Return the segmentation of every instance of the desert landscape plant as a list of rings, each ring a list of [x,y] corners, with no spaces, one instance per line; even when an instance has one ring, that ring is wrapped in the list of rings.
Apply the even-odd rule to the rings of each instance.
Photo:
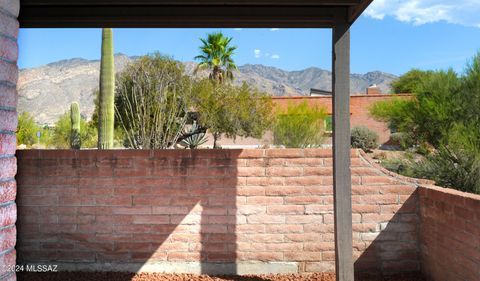
[[[195,90],[194,105],[195,109],[199,114],[199,123],[202,127],[207,128],[214,138],[214,148],[218,148],[218,141],[222,135],[235,139],[237,137],[253,137],[260,138],[273,123],[273,117],[272,113],[273,105],[271,98],[268,94],[259,91],[249,86],[245,83],[241,86],[234,86],[227,83],[222,84],[214,80],[204,79],[195,83]]]
[[[395,99],[375,103],[370,109],[370,114],[377,120],[388,123],[391,129],[397,132],[401,132],[407,134],[412,140],[412,144],[417,145],[421,145],[427,143],[436,147],[443,141],[448,134],[449,129],[458,121],[462,122],[462,108],[459,102],[467,96],[461,90],[461,81],[453,70],[434,72],[427,76],[418,88],[418,92],[415,94],[413,99]]]
[[[305,101],[299,104],[289,104],[286,110],[277,109],[276,114],[276,120],[273,131],[274,135],[274,144],[279,145],[284,145],[285,147],[292,148],[318,147],[322,145],[324,139],[325,125],[324,121],[327,116],[326,109],[322,107],[315,106],[311,106]]]
[[[193,58],[199,62],[195,69],[195,74],[198,70],[207,69],[210,71],[209,78],[218,82],[221,83],[227,79],[233,80],[233,71],[237,69],[237,67],[233,59],[234,52],[237,47],[230,45],[232,38],[224,36],[222,32],[217,32],[208,34],[206,39],[200,38],[203,45],[199,47],[201,54]]]
[[[70,147],[73,149],[80,149],[81,147],[81,138],[80,134],[81,130],[80,121],[81,120],[80,113],[79,104],[75,102],[71,104],[70,113],[71,128],[70,139]]]
[[[115,86],[114,52],[113,49],[113,32],[111,28],[102,28],[102,41],[100,75],[100,90],[99,101],[98,124],[98,149],[108,149],[113,147],[114,125],[114,108]]]
[[[62,149],[67,149],[71,148],[71,139],[72,125],[71,120],[70,109],[58,119],[50,133],[50,137],[46,145],[51,148]],[[80,117],[80,141],[83,148],[93,148],[97,147],[97,128],[93,126],[91,122],[87,122],[81,115]]]
[[[364,126],[360,126],[352,128],[351,133],[351,144],[353,148],[358,148],[364,150],[365,152],[369,152],[378,147],[378,134],[375,132]]]
[[[34,118],[27,112],[22,112],[18,117],[18,123],[16,135],[17,137],[17,142],[19,145],[22,144],[29,146],[33,145],[38,141],[36,135],[40,128],[35,122]]]
[[[409,137],[417,151],[425,155],[424,160],[412,163],[412,169],[415,177],[434,179],[438,185],[475,193],[479,193],[480,170],[480,111],[480,52],[467,65],[464,73],[460,76],[452,70],[431,72],[420,78],[414,99],[401,101],[397,100],[375,104],[370,110],[371,115],[377,120],[389,122],[392,128]]]
[[[178,144],[186,148],[195,149],[204,144],[208,141],[208,137],[206,135],[206,130],[202,130],[200,126],[198,125],[196,121],[194,121],[192,125],[189,129],[185,129],[183,134],[182,135],[179,139]]]
[[[185,75],[183,65],[170,57],[155,53],[140,58],[129,65],[118,75],[117,84],[117,95],[115,99],[115,112],[117,119],[125,134],[125,146],[137,149],[162,149],[170,147],[176,144],[178,139],[181,135],[188,118],[188,113],[192,105],[192,83],[191,78]]]
[[[395,81],[391,84],[392,92],[397,94],[404,93],[417,93],[421,88],[423,83],[434,71],[425,71],[417,69],[412,69],[400,77]]]

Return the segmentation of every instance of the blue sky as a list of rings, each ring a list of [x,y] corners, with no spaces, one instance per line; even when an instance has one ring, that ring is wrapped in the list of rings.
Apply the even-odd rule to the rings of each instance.
[[[351,69],[353,73],[362,73],[378,70],[400,75],[412,68],[429,69],[444,69],[451,67],[458,72],[462,71],[466,63],[480,48],[480,0],[376,0],[366,12],[352,27]],[[313,66],[331,70],[331,31],[327,29],[114,29],[115,51],[130,55],[142,55],[156,50],[182,61],[190,61],[198,54],[199,38],[213,31],[221,31],[228,36],[233,37],[233,44],[239,47],[235,57],[237,64],[261,64],[273,66],[288,70],[298,70]],[[100,54],[101,29],[21,29],[19,39],[20,52],[19,59],[20,68],[34,67],[59,60],[77,57],[92,59],[98,59]]]

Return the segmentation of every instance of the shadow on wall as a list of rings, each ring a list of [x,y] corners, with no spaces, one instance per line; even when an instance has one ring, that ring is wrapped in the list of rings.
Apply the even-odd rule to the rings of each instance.
[[[332,151],[317,149],[291,149],[265,150],[244,150],[83,151],[19,151],[18,193],[19,263],[61,264],[61,270],[146,271],[227,274],[314,272],[333,271],[335,263],[332,182]],[[402,183],[395,177],[381,171],[356,150],[352,150],[352,208],[355,266],[357,273],[370,272],[389,274],[396,272],[419,272],[418,235],[418,197],[415,185]]]
[[[386,185],[377,190],[386,195],[379,197],[379,204],[364,206],[371,210],[365,210],[361,215],[362,224],[357,226],[359,229],[355,230],[355,223],[354,226],[354,253],[358,257],[355,263],[355,267],[356,277],[362,277],[370,275],[375,275],[385,277],[389,275],[410,273],[414,275],[420,275],[420,251],[418,242],[420,229],[419,204],[418,190],[415,186],[401,185]],[[354,197],[353,208],[362,209],[362,201],[355,202],[355,194]]]
[[[40,151],[24,153],[19,152],[19,168],[17,178],[19,182],[19,219],[18,263],[61,264],[61,270],[144,271],[177,271],[212,274],[237,274],[236,226],[241,216],[237,216],[237,163],[240,150],[122,151],[83,151]]]

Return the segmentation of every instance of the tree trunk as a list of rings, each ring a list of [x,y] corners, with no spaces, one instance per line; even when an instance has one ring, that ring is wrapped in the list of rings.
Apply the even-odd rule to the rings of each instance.
[[[214,142],[213,144],[213,148],[215,149],[219,148],[218,143],[217,145],[217,140],[220,139],[220,135],[217,133],[213,133]]]
[[[216,65],[213,69],[213,74],[212,72],[213,80],[214,80],[220,83],[222,83],[222,74],[220,68],[217,66]]]

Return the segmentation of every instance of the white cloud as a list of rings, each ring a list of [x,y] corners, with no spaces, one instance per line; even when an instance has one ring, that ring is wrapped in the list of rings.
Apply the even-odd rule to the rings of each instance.
[[[234,28],[235,31],[240,31],[244,29],[241,28]]]
[[[271,28],[270,31],[278,31],[281,29],[277,28]]]
[[[454,1],[450,0],[375,0],[365,12],[366,15],[376,19],[382,19],[386,16],[391,16],[400,21],[419,25],[443,21],[454,24],[458,24],[468,26],[480,27],[480,0],[458,0]]]
[[[254,57],[257,58],[264,57],[274,59],[280,59],[280,56],[277,54],[272,54],[268,52],[264,53],[259,49],[254,49]]]

